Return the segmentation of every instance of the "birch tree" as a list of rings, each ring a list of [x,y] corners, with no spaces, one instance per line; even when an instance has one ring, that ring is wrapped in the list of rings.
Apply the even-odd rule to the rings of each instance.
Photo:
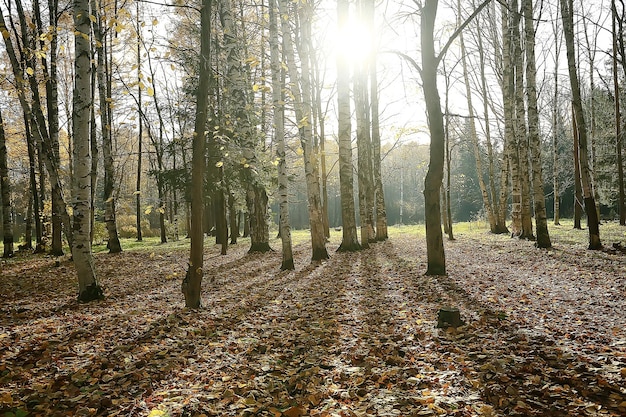
[[[73,202],[73,235],[74,243],[72,249],[72,254],[78,278],[79,290],[79,301],[86,302],[103,297],[103,292],[97,280],[91,244],[91,153],[89,124],[91,101],[91,71],[90,19],[89,0],[74,0],[73,5],[75,35],[75,79],[73,97],[73,109],[72,118],[74,145],[73,151],[74,175],[74,183],[72,188]]]
[[[342,226],[342,241],[337,251],[353,251],[361,249],[358,239],[356,228],[356,221],[354,199],[354,183],[352,163],[351,124],[350,97],[350,82],[349,63],[345,56],[338,55],[337,60],[337,89],[338,123],[339,161],[340,190],[341,198]],[[349,0],[337,0],[337,21],[339,33],[345,30],[349,15]]]
[[[282,259],[281,270],[295,270],[294,264],[289,213],[288,173],[287,168],[284,121],[285,117],[284,82],[284,73],[280,56],[279,37],[276,0],[269,0],[268,8],[269,12],[270,51],[271,69],[274,139],[276,144],[276,156],[278,163],[278,186],[280,233],[282,248]]]
[[[537,234],[536,243],[539,248],[551,248],[551,242],[548,231],[544,189],[543,184],[541,145],[539,134],[539,117],[537,103],[536,70],[535,55],[535,28],[533,22],[533,11],[532,0],[522,0],[522,4],[524,17],[525,39],[526,63],[526,71],[527,87],[526,91],[529,134],[529,145],[531,154],[532,176],[534,211]]]
[[[329,258],[325,245],[326,239],[322,217],[322,206],[319,182],[318,156],[313,145],[311,86],[309,79],[310,70],[308,44],[311,13],[310,12],[310,4],[296,5],[297,18],[301,30],[299,48],[300,63],[302,67],[300,74],[296,66],[292,34],[288,19],[281,18],[283,48],[289,74],[290,86],[298,128],[301,146],[303,153],[312,248],[312,260],[315,261]],[[279,0],[280,16],[289,16],[288,3],[283,0]]]

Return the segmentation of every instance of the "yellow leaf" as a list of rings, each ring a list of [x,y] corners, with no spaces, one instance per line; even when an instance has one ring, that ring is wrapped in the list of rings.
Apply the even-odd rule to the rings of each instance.
[[[218,168],[222,167],[224,163],[222,162],[224,161],[220,161],[218,162],[214,165]]]
[[[154,18],[152,22],[152,25],[157,25],[159,22],[157,18]]]
[[[31,76],[35,73],[34,72],[33,68],[29,67],[26,69],[26,73]]]
[[[144,212],[144,214],[148,215],[152,212],[153,208],[153,206],[148,206]]]
[[[152,87],[148,87],[147,90],[147,92],[148,96],[152,97],[154,94],[154,89]]]
[[[167,414],[163,411],[158,409],[154,409],[149,413],[148,417],[159,417],[164,416]]]
[[[94,15],[90,14],[89,17],[90,20],[94,23],[98,22],[97,21],[96,17]]]

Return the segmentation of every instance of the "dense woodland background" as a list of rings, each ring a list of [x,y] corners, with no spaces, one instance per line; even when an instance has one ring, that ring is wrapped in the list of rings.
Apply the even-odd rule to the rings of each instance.
[[[339,249],[352,250],[386,238],[386,225],[427,223],[429,273],[446,273],[440,227],[453,239],[453,222],[486,219],[492,232],[537,240],[538,247],[550,247],[546,218],[575,217],[575,228],[586,209],[592,249],[601,248],[597,217],[626,221],[623,206],[621,88],[626,72],[623,25],[626,9],[620,2],[525,1],[493,2],[336,2],[235,1],[174,2],[82,0],[37,2],[8,0],[2,4],[2,116],[1,145],[4,256],[12,256],[14,243],[25,249],[62,255],[65,245],[84,247],[86,280],[79,279],[81,293],[92,284],[98,297],[90,245],[106,241],[112,253],[122,250],[118,237],[160,236],[161,242],[188,237],[193,229],[214,235],[225,251],[240,235],[252,237],[251,250],[269,251],[269,233],[281,232],[286,269],[290,228],[311,230],[313,260],[328,258],[324,242],[331,228],[342,228],[344,241]]]

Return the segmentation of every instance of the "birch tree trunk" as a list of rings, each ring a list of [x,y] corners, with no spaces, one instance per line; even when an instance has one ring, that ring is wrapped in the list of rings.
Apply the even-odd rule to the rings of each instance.
[[[96,42],[97,65],[96,70],[100,108],[100,126],[102,133],[102,141],[104,176],[103,195],[105,207],[105,223],[108,234],[108,242],[107,247],[110,253],[120,253],[122,249],[117,230],[114,185],[115,174],[113,152],[113,140],[111,130],[111,97],[108,98],[107,75],[109,68],[108,62],[106,62],[106,41],[103,35],[103,22],[96,2],[92,0],[92,9],[95,17],[94,28],[94,38]]]
[[[269,0],[269,32],[272,90],[274,137],[276,145],[276,156],[278,160],[278,188],[280,223],[280,234],[282,246],[282,259],[281,270],[295,270],[293,255],[289,211],[288,177],[286,156],[284,116],[284,79],[280,56],[277,11],[276,0]]]
[[[587,221],[589,233],[589,249],[597,250],[602,248],[599,231],[599,221],[596,208],[590,169],[589,162],[587,139],[587,129],[584,116],[579,82],[577,72],[574,42],[573,5],[573,0],[560,0],[561,10],[568,62],[568,69],[573,99],[573,106],[578,134],[579,162],[580,166],[582,191],[585,207],[587,214]]]
[[[299,75],[296,65],[294,48],[288,19],[281,19],[283,48],[289,74],[291,91],[294,102],[294,108],[298,125],[301,146],[303,150],[304,166],[306,181],[309,217],[312,248],[312,261],[318,261],[329,257],[326,247],[326,239],[322,217],[322,208],[319,181],[318,157],[313,146],[311,88],[309,73],[310,69],[308,48],[307,43],[310,36],[310,5],[299,5],[297,10],[301,31],[300,36],[299,55],[301,66],[301,71]],[[284,0],[279,0],[280,16],[289,16],[288,3]]]
[[[11,188],[8,170],[8,159],[4,127],[2,115],[0,110],[0,198],[2,201],[2,219],[3,241],[3,258],[9,258],[13,256],[14,252],[14,243],[11,208]]]
[[[527,134],[526,113],[524,94],[525,89],[524,80],[524,56],[522,46],[522,38],[520,33],[521,15],[518,0],[513,0],[511,5],[512,11],[511,16],[512,20],[511,27],[514,64],[515,78],[514,97],[515,108],[514,115],[514,128],[518,152],[518,171],[519,175],[521,230],[519,234],[519,238],[524,239],[535,240],[533,233],[531,206],[529,156],[529,139]]]
[[[338,118],[339,166],[342,221],[342,242],[337,251],[353,251],[360,250],[361,246],[358,241],[356,226],[356,220],[354,200],[354,183],[352,161],[351,124],[349,66],[350,64],[344,56],[337,56],[337,84]],[[337,0],[337,12],[339,32],[341,32],[347,23],[349,14],[349,0]]]
[[[138,118],[138,139],[137,162],[136,180],[135,201],[136,231],[136,238],[140,243],[143,239],[141,221],[142,216],[141,199],[142,174],[143,140],[143,130],[142,103],[143,99],[142,94],[142,89],[140,88],[142,67],[141,56],[141,50],[142,38],[140,18],[140,2],[136,2],[136,6],[137,24],[136,28],[137,34],[137,59],[136,63],[137,67],[137,100],[139,117]]]
[[[374,52],[370,65],[370,96],[372,140],[372,156],[375,198],[375,205],[376,219],[375,230],[376,232],[375,241],[384,241],[388,239],[388,227],[383,184],[382,180],[381,157],[381,143],[380,126],[379,103],[379,90],[376,63],[377,63],[376,54]]]
[[[523,5],[525,34],[526,68],[527,89],[526,90],[529,134],[529,144],[531,156],[534,209],[535,220],[537,233],[536,242],[537,247],[542,248],[551,248],[551,242],[548,231],[544,189],[543,184],[541,145],[539,133],[539,117],[537,103],[536,70],[535,57],[535,30],[533,22],[533,11],[532,0],[523,0]]]
[[[519,153],[515,128],[515,80],[514,73],[515,67],[512,61],[512,51],[514,47],[513,27],[514,23],[510,15],[514,13],[509,11],[507,6],[503,5],[501,9],[502,19],[503,46],[502,65],[503,89],[502,87],[503,99],[504,129],[504,145],[508,168],[510,172],[511,182],[511,197],[512,201],[511,214],[511,236],[514,237],[520,236],[522,232],[521,211],[521,196],[519,164]]]
[[[467,103],[468,107],[470,133],[474,157],[476,165],[479,187],[482,197],[484,210],[489,223],[491,232],[496,234],[497,226],[496,218],[486,185],[484,180],[484,176],[482,160],[479,144],[478,135],[476,127],[475,116],[472,97],[473,92],[470,83],[468,66],[467,61],[467,56],[463,34],[461,33],[459,37],[461,52],[461,58]],[[459,16],[458,20],[460,20],[461,2],[458,0],[457,4]]]
[[[74,244],[72,250],[73,259],[77,273],[79,286],[79,300],[83,302],[103,298],[103,292],[97,281],[90,239],[91,225],[91,154],[89,124],[91,102],[90,57],[90,25],[89,0],[74,0],[75,54],[75,80],[73,98],[73,120],[74,156],[73,213],[73,230]]]

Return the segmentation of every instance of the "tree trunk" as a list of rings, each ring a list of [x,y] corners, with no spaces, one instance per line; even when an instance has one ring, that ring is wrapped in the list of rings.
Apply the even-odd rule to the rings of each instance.
[[[616,146],[619,196],[618,194],[618,209],[620,217],[620,225],[626,225],[626,211],[624,181],[624,175],[622,151],[622,144],[623,140],[621,128],[620,102],[619,81],[619,77],[617,67],[617,54],[620,53],[624,72],[626,75],[626,65],[623,61],[626,56],[626,51],[624,51],[624,45],[622,28],[623,24],[623,20],[618,17],[615,4],[615,0],[611,1],[612,17],[613,56],[613,73],[614,83],[616,138]],[[615,24],[619,22],[619,33]]]
[[[237,219],[237,210],[235,204],[236,203],[235,196],[233,192],[229,192],[228,204],[229,208],[229,217],[230,239],[230,244],[232,245],[237,244],[237,240],[240,235],[239,232],[239,225]]]
[[[369,247],[369,243],[374,241],[375,236],[373,225],[373,210],[374,206],[371,198],[371,194],[373,190],[372,166],[370,118],[370,109],[367,86],[367,65],[363,64],[355,71],[354,80],[354,96],[356,119],[356,131],[358,155],[357,163],[358,171],[357,175],[358,181],[358,194],[361,237],[361,245],[365,248]]]
[[[309,75],[310,71],[308,44],[310,36],[310,19],[311,15],[309,5],[300,5],[297,10],[301,31],[300,35],[299,54],[300,62],[302,69],[299,75],[295,61],[295,55],[289,22],[281,18],[282,35],[284,52],[290,79],[291,92],[293,96],[294,106],[300,137],[300,141],[303,152],[305,175],[306,179],[312,250],[312,261],[318,261],[329,257],[325,246],[326,239],[322,217],[322,208],[319,183],[318,157],[313,146],[311,87]],[[280,13],[282,17],[288,15],[288,4],[283,0],[279,0]]]
[[[446,269],[445,256],[441,226],[440,198],[439,193],[443,178],[444,151],[445,137],[443,122],[443,116],[440,105],[440,99],[437,84],[437,72],[438,60],[435,54],[434,45],[434,24],[437,12],[438,0],[426,0],[421,10],[421,45],[422,67],[421,75],[427,111],[428,124],[430,133],[430,160],[424,184],[426,237],[428,265],[426,275],[446,275]]]
[[[219,17],[223,28],[224,52],[226,59],[226,65],[224,83],[230,94],[225,98],[227,108],[234,120],[238,120],[237,135],[240,139],[239,145],[242,150],[242,181],[246,186],[246,203],[249,215],[251,244],[249,252],[267,252],[272,250],[269,244],[268,204],[268,197],[264,186],[257,172],[260,168],[256,153],[257,142],[259,136],[248,107],[250,104],[247,92],[252,90],[242,67],[243,60],[241,54],[243,53],[240,40],[237,36],[237,27],[233,21],[232,7],[229,0],[220,1]]]
[[[573,99],[573,105],[576,122],[578,129],[579,160],[581,175],[582,192],[587,214],[587,219],[589,234],[589,249],[597,250],[602,248],[599,231],[599,222],[591,180],[591,176],[587,146],[587,129],[584,116],[579,82],[576,68],[574,40],[573,9],[573,0],[560,0],[563,25],[568,61],[568,69]]]
[[[77,273],[79,286],[79,301],[86,302],[103,297],[103,292],[97,281],[91,245],[90,233],[91,229],[91,180],[90,176],[91,166],[91,156],[89,122],[91,101],[90,58],[90,39],[89,0],[74,0],[75,54],[75,79],[73,99],[73,108],[74,168],[73,203],[73,233],[74,243],[72,253]]]
[[[284,73],[279,52],[279,38],[276,0],[269,0],[269,21],[271,65],[272,95],[274,138],[276,145],[276,155],[278,162],[279,227],[282,246],[282,259],[281,270],[291,270],[295,269],[293,256],[290,221],[289,217],[288,180],[285,141],[284,110]]]
[[[0,198],[2,202],[2,220],[3,242],[3,258],[9,258],[13,256],[14,252],[14,244],[12,218],[11,207],[11,188],[8,170],[8,160],[4,127],[2,115],[0,110]]]
[[[58,83],[57,68],[57,59],[58,37],[56,34],[50,37],[50,45],[46,52],[49,57],[49,73],[45,74],[46,84],[46,97],[47,115],[50,141],[56,166],[60,166],[59,141]],[[59,256],[63,255],[62,227],[61,209],[57,206],[62,202],[55,198],[52,201],[52,237],[50,254],[54,256]],[[56,28],[58,24],[58,0],[48,0],[49,16],[49,27]],[[39,9],[39,2],[33,2],[37,24],[40,33],[44,33],[46,29],[41,19]],[[42,67],[46,70],[46,57],[41,57]],[[43,50],[45,46],[45,41],[40,39],[41,46]]]
[[[351,124],[350,97],[350,64],[344,56],[337,56],[337,85],[338,119],[339,167],[342,220],[342,241],[337,251],[353,251],[360,250],[361,246],[358,241],[356,226],[356,220],[354,200],[354,183],[352,161]],[[347,25],[349,14],[349,0],[337,0],[338,29],[339,33]]]
[[[120,253],[122,249],[117,230],[114,188],[114,180],[115,174],[114,165],[112,136],[110,122],[112,118],[110,114],[112,110],[110,105],[111,97],[107,97],[108,88],[107,83],[108,78],[105,73],[109,68],[106,58],[106,41],[103,36],[102,19],[94,0],[92,0],[92,9],[96,19],[94,23],[94,35],[96,43],[97,63],[96,71],[98,87],[100,108],[100,121],[102,133],[102,139],[103,161],[104,173],[103,196],[105,207],[105,223],[108,234],[108,245],[109,253]]]
[[[135,194],[136,200],[136,231],[137,241],[143,241],[141,220],[142,216],[141,201],[141,191],[143,143],[143,128],[142,105],[142,90],[139,86],[141,79],[141,73],[142,69],[141,60],[141,27],[139,14],[140,10],[139,6],[140,2],[136,2],[137,26],[137,78],[138,86],[137,90],[138,110],[139,114],[138,121],[138,140],[137,163],[136,186]]]
[[[32,197],[31,201],[32,203],[31,212],[29,218],[31,219],[30,226],[31,235],[26,240],[27,249],[32,249],[32,228],[33,222],[35,227],[35,238],[38,245],[42,237],[41,214],[39,192],[37,182],[36,167],[37,159],[36,161],[35,140],[31,133],[30,122],[25,115],[24,119],[25,125],[25,132],[29,162],[29,183]]]
[[[520,236],[522,232],[521,211],[521,188],[519,166],[519,153],[515,128],[515,82],[514,71],[515,67],[512,61],[512,49],[514,45],[513,35],[514,31],[512,27],[514,23],[510,15],[515,13],[509,11],[507,7],[503,5],[502,8],[503,44],[502,67],[503,86],[502,90],[503,94],[503,101],[505,153],[511,177],[511,197],[512,201],[511,214],[511,236],[514,237]]]
[[[206,131],[209,85],[211,73],[210,63],[211,5],[211,0],[203,0],[201,12],[201,49],[199,59],[200,63],[199,74],[199,83],[196,100],[196,116],[193,140],[192,173],[192,187],[193,191],[191,199],[191,244],[189,266],[186,276],[182,284],[182,291],[184,295],[186,307],[195,309],[201,307],[201,285],[204,273],[203,266],[204,242],[203,224],[204,194],[205,153]]]
[[[489,108],[489,93],[487,85],[487,80],[485,68],[485,54],[482,37],[482,31],[479,26],[476,35],[478,39],[478,48],[480,73],[481,91],[483,106],[483,114],[485,133],[485,139],[487,150],[489,185],[489,194],[495,219],[495,229],[491,229],[491,233],[504,234],[509,232],[506,226],[506,207],[502,208],[498,200],[498,195],[496,191],[496,179],[494,156],[491,133],[491,128]]]
[[[533,22],[533,13],[532,0],[523,0],[525,35],[526,61],[526,69],[527,87],[526,92],[528,107],[529,147],[530,147],[532,168],[532,179],[534,206],[535,219],[537,234],[536,245],[540,248],[551,248],[551,242],[548,231],[542,168],[541,142],[539,134],[539,119],[537,103],[536,73],[535,54],[535,34]]]
[[[572,109],[573,144],[574,166],[574,186],[575,190],[574,195],[574,229],[582,230],[581,220],[583,209],[583,202],[581,180],[580,165],[579,136],[579,132],[573,108]]]
[[[461,52],[461,59],[463,70],[463,74],[469,117],[469,126],[472,145],[477,172],[478,181],[483,203],[484,210],[490,226],[491,233],[497,233],[497,223],[496,218],[486,185],[484,180],[484,176],[482,160],[479,144],[478,135],[476,127],[475,116],[472,97],[473,92],[470,83],[465,44],[462,32],[459,37]],[[457,0],[458,12],[460,21],[461,1]]]
[[[522,40],[520,32],[521,15],[519,11],[519,5],[518,0],[513,0],[511,6],[513,11],[510,15],[512,19],[511,29],[512,37],[512,44],[515,59],[514,64],[515,78],[514,99],[515,105],[514,128],[518,150],[518,164],[521,209],[520,213],[521,219],[521,231],[518,238],[525,239],[534,240],[535,238],[533,233],[531,208],[529,156],[529,139],[527,133],[525,100],[524,99],[524,65],[522,45]]]
[[[559,175],[559,163],[558,140],[559,129],[558,120],[559,109],[558,104],[559,87],[558,76],[559,74],[558,67],[561,45],[558,27],[558,19],[554,19],[553,31],[555,38],[560,40],[555,41],[554,76],[553,106],[552,111],[553,136],[552,140],[553,152],[553,176],[554,220],[554,225],[560,225],[560,198]]]

